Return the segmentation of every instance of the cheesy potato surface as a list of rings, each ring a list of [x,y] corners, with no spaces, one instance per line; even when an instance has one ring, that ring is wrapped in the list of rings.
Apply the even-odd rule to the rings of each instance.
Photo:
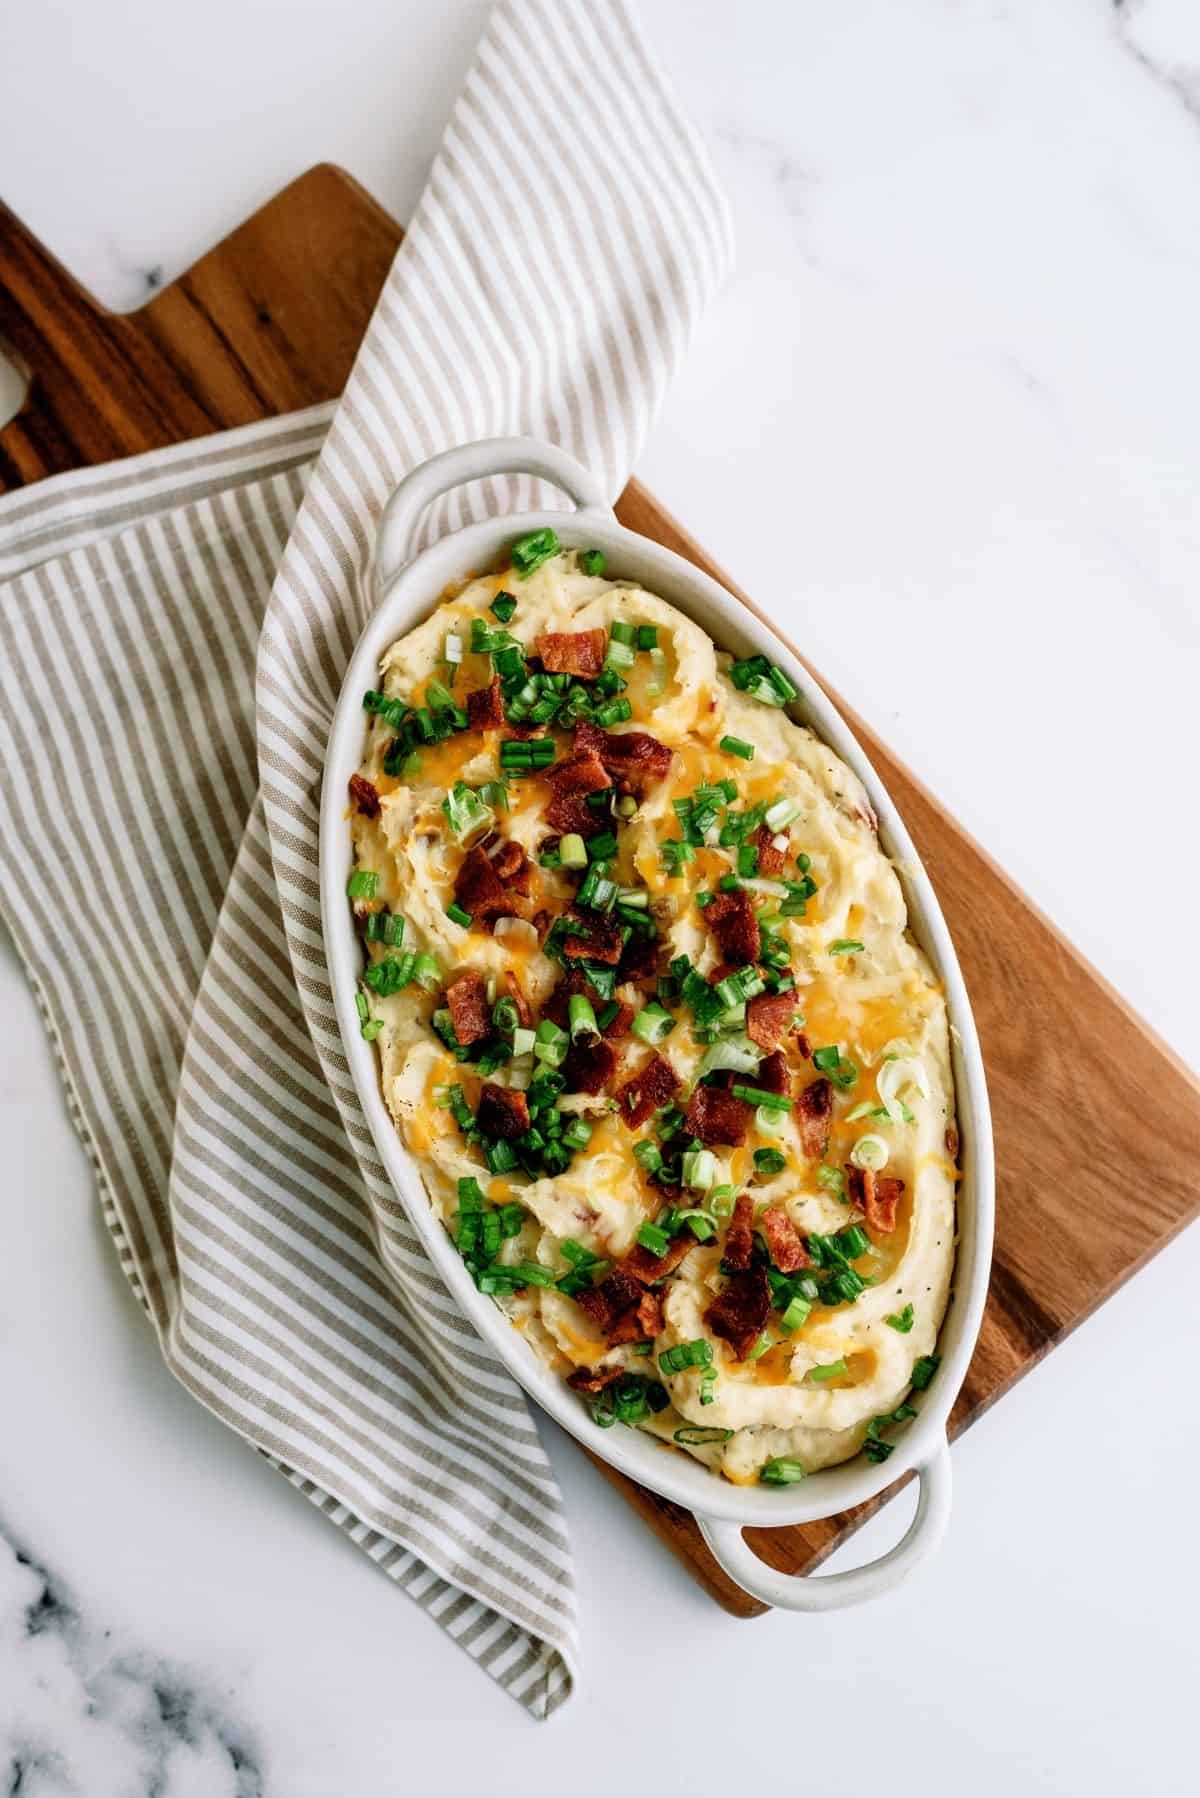
[[[510,564],[449,597],[383,656],[349,804],[356,864],[347,889],[365,942],[358,1014],[377,1050],[384,1099],[471,1274],[538,1353],[577,1390],[598,1424],[642,1427],[736,1482],[787,1483],[860,1452],[884,1460],[933,1374],[954,1261],[957,1142],[946,1008],[938,980],[907,931],[905,900],[858,778],[791,713],[800,695],[764,657],[735,662],[673,605],[607,575],[598,552],[563,551],[549,530],[515,542]]]

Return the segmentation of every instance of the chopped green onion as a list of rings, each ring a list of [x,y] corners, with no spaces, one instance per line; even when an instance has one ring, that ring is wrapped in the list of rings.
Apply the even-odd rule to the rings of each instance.
[[[632,716],[632,704],[627,698],[616,698],[599,707],[596,712],[596,720],[599,725],[606,729],[617,723],[628,721]]]
[[[557,1068],[565,1058],[569,1042],[568,1034],[549,1019],[543,1019],[538,1025],[536,1030],[533,1052],[535,1059],[544,1063],[547,1067]]]
[[[473,916],[455,901],[446,907],[446,916],[453,922],[464,928],[469,928]]]
[[[363,709],[373,715],[381,717],[393,730],[400,730],[412,709],[399,699],[386,697],[383,693],[369,689],[363,696]]]
[[[634,1145],[633,1152],[635,1158],[646,1173],[652,1175],[660,1171],[663,1165],[663,1157],[656,1144],[645,1138]]]
[[[354,869],[348,880],[346,890],[347,896],[351,899],[367,899],[375,897],[378,886],[379,876],[377,871],[365,869]]]
[[[941,1358],[937,1353],[919,1357],[914,1364],[911,1376],[911,1384],[914,1390],[924,1390],[929,1386],[940,1365]]]
[[[845,1190],[844,1177],[842,1171],[822,1162],[817,1168],[817,1178],[820,1185],[840,1198],[845,1199]]]
[[[729,1440],[734,1433],[731,1429],[703,1426],[687,1425],[674,1432],[674,1441],[687,1445],[705,1445]]]
[[[389,997],[402,990],[414,976],[416,957],[410,953],[397,956],[389,955],[365,969],[363,975],[364,983],[380,997]]]
[[[883,1168],[887,1164],[889,1157],[888,1145],[881,1137],[873,1133],[866,1133],[857,1140],[850,1152],[850,1160],[858,1167],[875,1171]]]
[[[636,1237],[638,1243],[656,1257],[660,1258],[666,1254],[670,1240],[665,1231],[646,1221],[639,1227]]]
[[[677,1020],[655,1000],[650,1000],[635,1016],[630,1026],[632,1034],[648,1044],[654,1044],[662,1040],[674,1030]]]
[[[499,757],[501,772],[513,772],[518,775],[545,769],[554,761],[556,751],[553,740],[545,735],[528,739],[512,738],[501,739]]]
[[[436,958],[429,951],[417,954],[412,971],[412,978],[420,985],[427,989],[442,985],[442,973]]]
[[[659,1368],[666,1373],[677,1373],[691,1367],[709,1366],[713,1359],[711,1344],[705,1339],[701,1338],[677,1345],[663,1352],[658,1358]]]
[[[754,760],[755,749],[753,745],[742,739],[732,735],[726,735],[719,740],[719,748],[726,753],[731,754],[747,762]]]
[[[793,1108],[793,1100],[789,1095],[775,1093],[753,1086],[735,1082],[732,1088],[733,1095],[752,1105],[765,1107],[770,1110],[789,1111]]]
[[[875,1117],[880,1115],[882,1108],[878,1108],[869,1100],[858,1104],[845,1114],[845,1122],[850,1123],[869,1117]]]
[[[768,1351],[774,1345],[769,1332],[764,1331],[746,1357],[747,1362],[755,1361]]]
[[[838,939],[829,945],[828,952],[832,955],[838,955],[860,953],[864,951],[864,944],[860,941],[853,939]]]
[[[579,556],[579,564],[583,573],[589,576],[596,577],[603,575],[606,564],[606,558],[603,552],[595,548],[582,551]]]
[[[768,807],[763,820],[769,830],[774,834],[782,831],[801,816],[801,808],[790,800],[780,799]]]
[[[519,1013],[514,999],[507,995],[498,999],[492,1008],[492,1023],[494,1028],[502,1034],[510,1037],[519,1025]]]
[[[521,578],[527,578],[545,561],[559,553],[560,543],[553,529],[546,527],[520,537],[512,544],[510,554],[513,567]]]
[[[831,1363],[813,1366],[808,1369],[808,1377],[815,1382],[819,1383],[828,1381],[845,1375],[848,1371],[846,1362],[843,1357]]]
[[[513,1055],[515,1060],[532,1053],[535,1045],[535,1032],[531,1029],[519,1027],[512,1032]]]
[[[795,1295],[788,1303],[781,1316],[781,1326],[785,1333],[791,1333],[802,1326],[807,1319],[812,1309],[811,1301],[800,1295]]]
[[[706,1191],[713,1185],[716,1171],[715,1157],[710,1149],[702,1149],[686,1152],[682,1158],[683,1183],[691,1190]]]
[[[776,1457],[765,1462],[759,1472],[759,1482],[776,1485],[787,1485],[798,1482],[806,1477],[804,1466],[797,1459],[786,1457]]]
[[[888,1314],[885,1318],[885,1323],[899,1333],[906,1334],[912,1330],[914,1323],[915,1316],[913,1303],[909,1302],[904,1307],[902,1311],[897,1314]]]
[[[754,1150],[754,1160],[756,1171],[761,1174],[770,1176],[783,1172],[787,1165],[787,1158],[780,1150],[771,1147]]]
[[[491,827],[495,816],[491,807],[484,804],[477,793],[460,779],[442,802],[442,809],[457,840],[467,846]]]
[[[563,1130],[561,1140],[566,1147],[574,1151],[581,1150],[589,1144],[592,1133],[592,1126],[583,1116],[575,1116]]]
[[[600,1034],[594,1009],[589,999],[584,995],[572,994],[569,1000],[568,1009],[570,1034],[572,1042],[593,1040]]]
[[[505,590],[500,590],[492,601],[489,608],[492,613],[502,624],[507,625],[511,620],[517,608],[517,602],[514,596]]]
[[[828,1074],[832,1082],[842,1090],[848,1090],[855,1085],[858,1079],[858,1069],[855,1064],[842,1056],[839,1048],[835,1044],[816,1049],[812,1057],[813,1065],[820,1071]]]
[[[696,1071],[697,1079],[702,1080],[710,1073],[727,1070],[742,1073],[756,1073],[762,1058],[762,1051],[743,1034],[719,1039],[707,1049]]]
[[[710,1240],[716,1233],[716,1225],[713,1219],[707,1212],[697,1209],[690,1209],[679,1213],[679,1223],[687,1225],[696,1239],[701,1242]]]
[[[555,1277],[551,1271],[535,1263],[522,1261],[502,1269],[515,1284],[526,1284],[547,1287],[553,1285]]]
[[[587,847],[582,836],[571,832],[561,838],[558,852],[561,865],[567,868],[584,868],[588,861]]]

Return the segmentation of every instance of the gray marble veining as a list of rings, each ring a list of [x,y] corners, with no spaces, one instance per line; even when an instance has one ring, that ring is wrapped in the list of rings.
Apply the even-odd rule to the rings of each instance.
[[[55,1798],[59,1794],[85,1794],[87,1798],[183,1798],[203,1791],[205,1798],[259,1798],[266,1790],[262,1752],[254,1731],[239,1714],[235,1701],[196,1670],[119,1639],[115,1632],[92,1617],[62,1576],[34,1553],[21,1537],[0,1518],[0,1789],[10,1798]]]

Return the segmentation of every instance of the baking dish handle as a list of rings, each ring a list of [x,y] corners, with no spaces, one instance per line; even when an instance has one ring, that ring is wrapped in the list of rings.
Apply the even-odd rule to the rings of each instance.
[[[506,473],[525,473],[545,479],[565,491],[580,510],[611,515],[611,506],[599,481],[585,467],[556,446],[531,438],[491,438],[452,448],[427,460],[402,480],[388,499],[380,521],[376,559],[376,593],[382,595],[408,560],[408,547],[415,521],[429,504],[451,488],[475,480]]]
[[[742,1526],[734,1522],[696,1517],[702,1534],[718,1563],[746,1592],[772,1606],[802,1612],[820,1612],[843,1608],[870,1600],[898,1584],[937,1548],[949,1520],[952,1486],[949,1444],[944,1440],[932,1459],[917,1469],[919,1492],[916,1513],[901,1542],[881,1557],[861,1568],[826,1576],[791,1575],[771,1568],[750,1549],[742,1534]]]

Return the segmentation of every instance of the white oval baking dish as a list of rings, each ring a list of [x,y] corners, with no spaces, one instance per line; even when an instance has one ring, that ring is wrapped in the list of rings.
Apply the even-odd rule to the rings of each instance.
[[[321,807],[320,876],[325,945],[336,1010],[347,1058],[379,1154],[424,1246],[465,1313],[528,1394],[588,1449],[656,1493],[693,1511],[715,1557],[743,1589],[771,1604],[805,1612],[859,1603],[897,1583],[936,1547],[948,1520],[952,1481],[945,1424],[977,1340],[987,1292],[993,1232],[994,1180],[989,1103],[974,1021],[953,946],[934,894],[897,812],[852,734],[788,644],[720,586],[676,554],[620,526],[592,476],[557,448],[527,439],[493,439],[445,452],[419,467],[397,487],[382,516],[375,560],[376,607],[349,663],[329,737]],[[737,1487],[635,1428],[598,1429],[578,1397],[542,1363],[489,1298],[480,1294],[426,1197],[417,1163],[405,1148],[380,1094],[375,1051],[361,1036],[354,995],[363,957],[345,892],[353,851],[345,814],[347,783],[360,761],[364,727],[362,693],[375,685],[380,655],[431,611],[447,587],[498,564],[514,537],[549,524],[565,546],[601,548],[613,575],[646,586],[693,618],[718,645],[740,656],[763,652],[781,665],[801,692],[794,710],[860,777],[878,815],[882,844],[898,866],[914,932],[944,981],[949,1009],[962,1161],[956,1269],[951,1299],[938,1344],[943,1364],[887,1463],[874,1465],[861,1456],[786,1488]],[[777,1573],[752,1553],[740,1533],[745,1526],[772,1527],[813,1522],[869,1501],[911,1469],[921,1482],[915,1517],[898,1546],[867,1566],[828,1577]],[[430,501],[463,482],[508,472],[530,472],[559,486],[577,509],[503,516],[453,532],[405,564],[413,527]]]

